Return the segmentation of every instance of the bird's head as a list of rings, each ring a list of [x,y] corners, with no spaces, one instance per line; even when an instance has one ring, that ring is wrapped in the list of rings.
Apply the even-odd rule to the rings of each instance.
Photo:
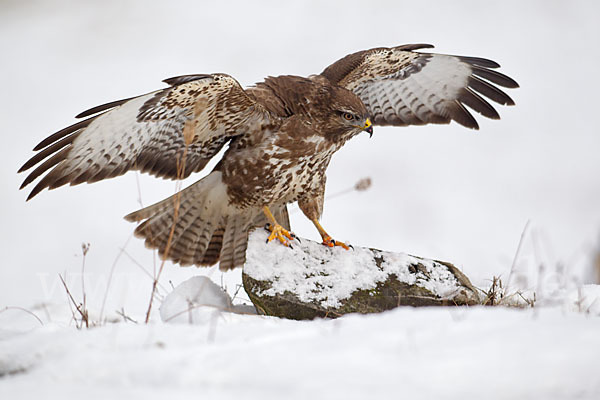
[[[373,127],[371,122],[369,118],[363,115],[360,115],[350,111],[338,110],[337,112],[342,120],[342,123],[350,129],[358,129],[367,132],[372,138],[373,131]]]
[[[334,98],[330,105],[331,116],[333,124],[337,127],[338,132],[342,133],[347,139],[363,131],[367,132],[371,137],[373,133],[373,127],[367,109],[360,99],[354,93],[342,88],[337,89]]]

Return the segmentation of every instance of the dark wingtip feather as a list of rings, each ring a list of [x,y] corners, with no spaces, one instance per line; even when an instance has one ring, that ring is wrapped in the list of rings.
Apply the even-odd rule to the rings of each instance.
[[[124,99],[111,102],[96,106],[82,112],[75,116],[75,118],[82,118],[96,114],[100,112],[119,106],[130,100],[134,99],[135,97]]]
[[[499,68],[500,66],[501,65],[496,62],[488,59],[476,57],[459,56],[455,56],[458,58],[462,61],[463,61],[469,64],[487,68]]]
[[[466,88],[459,94],[458,100],[479,113],[488,118],[493,119],[500,119],[498,112],[485,100],[470,89]]]
[[[84,128],[88,126],[93,120],[100,115],[97,115],[76,123],[63,129],[62,129],[46,138],[33,148],[34,151],[38,151],[72,133],[76,131]]]
[[[505,93],[501,90],[485,81],[480,79],[475,76],[470,76],[468,82],[468,86],[474,90],[494,101],[500,104],[505,105],[515,105],[514,101]]]
[[[29,165],[31,161],[31,159],[30,159],[18,169],[17,173],[21,173],[25,171],[30,168],[31,168],[32,165]]]
[[[38,194],[44,189],[47,187],[40,184],[39,184],[34,187],[34,188],[30,193],[26,199],[26,201],[28,201],[30,200]]]
[[[41,164],[34,170],[28,175],[21,185],[20,190],[28,185],[37,178],[54,166],[65,159],[67,155],[71,148],[65,148],[58,152]]]
[[[461,125],[470,129],[478,130],[479,126],[476,120],[470,112],[458,101],[454,101],[449,105],[448,109],[450,117],[455,121]]]
[[[517,82],[511,78],[503,74],[496,71],[476,66],[472,66],[472,73],[478,76],[496,84],[508,88],[518,88],[519,86]]]
[[[394,47],[394,49],[401,50],[409,51],[427,48],[434,48],[434,45],[420,43],[422,44],[407,44]]]
[[[21,167],[17,172],[20,173],[29,169],[39,162],[52,154],[57,153],[65,147],[72,143],[79,135],[82,131],[79,131],[58,141],[42,150],[36,154],[25,163]]]
[[[175,86],[193,81],[202,79],[211,78],[212,76],[213,75],[205,74],[194,74],[190,75],[185,75],[168,78],[161,81],[171,86]]]

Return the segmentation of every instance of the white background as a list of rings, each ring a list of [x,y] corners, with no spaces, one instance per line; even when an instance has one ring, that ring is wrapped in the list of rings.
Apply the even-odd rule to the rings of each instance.
[[[140,207],[135,173],[92,185],[65,187],[41,194],[26,204],[27,192],[17,190],[25,176],[15,172],[32,155],[31,148],[48,135],[74,122],[73,115],[98,104],[162,88],[161,80],[178,74],[228,72],[247,87],[269,75],[318,73],[345,54],[368,48],[413,43],[432,43],[440,53],[486,57],[501,63],[503,72],[520,82],[521,89],[508,91],[518,105],[499,108],[501,121],[479,119],[481,130],[475,133],[458,125],[399,128],[376,128],[372,140],[365,134],[351,141],[335,156],[328,171],[328,195],[349,188],[360,178],[370,176],[374,184],[368,192],[346,194],[326,202],[322,223],[334,237],[351,243],[455,262],[477,284],[484,287],[493,275],[507,276],[525,223],[531,221],[517,265],[523,287],[539,287],[544,279],[565,279],[576,284],[592,280],[592,266],[600,231],[600,139],[598,120],[599,3],[591,1],[460,1],[278,2],[116,1],[4,1],[0,3],[0,118],[1,124],[0,177],[2,184],[0,306],[66,301],[56,273],[65,272],[74,292],[81,266],[81,242],[92,244],[85,263],[88,300],[99,308],[112,265],[116,265],[107,308],[138,307],[141,292],[148,293],[151,282],[138,264],[151,273],[155,265],[153,253],[134,237],[126,246],[127,255],[113,263],[135,228],[121,217]],[[172,194],[176,184],[140,175],[141,199],[145,206]],[[163,284],[178,283],[199,271],[166,264]],[[292,226],[300,236],[319,238],[301,213],[293,213]],[[226,282],[236,282],[239,270],[224,278]],[[221,273],[211,270],[211,277],[218,283]],[[538,279],[541,264],[546,276]]]

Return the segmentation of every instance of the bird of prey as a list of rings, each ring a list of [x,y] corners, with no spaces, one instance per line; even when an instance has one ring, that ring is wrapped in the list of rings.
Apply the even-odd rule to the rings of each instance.
[[[21,188],[42,177],[29,195],[28,200],[44,189],[96,181],[121,175],[130,170],[147,172],[161,178],[182,179],[200,170],[227,144],[227,149],[215,168],[205,177],[171,197],[125,216],[128,221],[141,222],[134,231],[149,247],[158,249],[160,255],[182,265],[210,266],[220,261],[220,269],[227,270],[244,264],[249,229],[266,224],[271,233],[268,240],[276,239],[286,246],[295,239],[290,230],[286,205],[295,201],[318,230],[326,246],[349,246],[333,239],[318,222],[322,213],[326,178],[325,172],[332,156],[349,139],[363,131],[373,135],[373,126],[397,126],[458,123],[468,128],[478,129],[478,124],[466,106],[488,118],[498,119],[499,115],[484,97],[502,105],[514,105],[512,99],[497,87],[515,88],[519,85],[512,79],[496,71],[499,65],[488,59],[438,54],[415,50],[434,47],[426,44],[411,44],[388,48],[375,48],[350,54],[335,62],[319,74],[303,77],[289,75],[272,77],[245,89],[231,76],[221,73],[180,76],[164,80],[168,87],[146,94],[97,106],[78,115],[82,120],[47,137],[33,149],[38,152],[20,168],[20,172],[36,167],[25,179]]]

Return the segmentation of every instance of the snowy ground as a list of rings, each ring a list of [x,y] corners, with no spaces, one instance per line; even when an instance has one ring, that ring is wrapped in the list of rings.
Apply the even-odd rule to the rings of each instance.
[[[66,323],[47,323],[27,330],[5,329],[0,331],[0,395],[4,398],[145,398],[275,399],[288,398],[363,398],[390,397],[418,399],[461,399],[468,395],[489,399],[597,399],[600,395],[600,376],[598,372],[600,325],[600,285],[590,285],[564,298],[560,306],[511,309],[501,307],[419,308],[405,307],[375,315],[348,315],[336,320],[293,321],[247,314],[235,314],[217,309],[232,303],[214,290],[217,286],[203,276],[186,281],[168,295],[161,306],[161,314],[167,322],[154,320],[147,325],[128,320],[80,330]],[[187,304],[193,307],[189,318],[171,318],[179,307],[187,308]],[[28,314],[21,312],[12,315],[39,324]],[[192,302],[212,305],[197,308]]]
[[[2,275],[0,279],[0,375],[0,399],[41,398],[203,397],[208,398],[367,398],[375,396],[425,398],[600,398],[598,366],[599,319],[594,295],[578,308],[578,286],[595,281],[595,257],[599,257],[600,197],[597,114],[599,42],[598,2],[502,1],[345,2],[249,2],[145,1],[7,0],[0,3],[0,55],[2,59],[0,106],[3,134],[0,149]],[[327,199],[323,223],[338,240],[457,263],[477,286],[486,286],[495,274],[511,286],[535,292],[538,300],[535,310],[478,309],[403,309],[375,316],[348,316],[336,321],[292,322],[248,315],[216,314],[195,326],[162,323],[158,316],[160,301],[178,284],[201,272],[226,286],[232,298],[239,283],[239,270],[223,276],[214,268],[201,271],[166,265],[150,325],[143,324],[152,276],[159,266],[156,256],[130,235],[134,227],[120,217],[173,193],[174,183],[134,174],[101,183],[58,189],[26,203],[17,171],[40,139],[73,122],[72,116],[91,106],[157,89],[165,77],[191,73],[228,72],[247,86],[269,75],[315,73],[345,54],[372,47],[424,42],[435,43],[437,52],[488,57],[502,63],[502,71],[515,78],[522,88],[511,92],[518,106],[500,108],[502,121],[482,121],[478,135],[457,125],[377,129],[373,138],[359,137],[347,144],[335,157],[328,171],[327,197],[342,191],[366,175],[374,179],[370,190]],[[81,300],[82,241],[92,243],[85,266],[85,287],[92,320],[121,318],[114,311],[122,310],[139,324],[122,322],[80,331],[73,326],[58,273],[62,273],[75,298]],[[319,236],[297,209],[290,210],[296,234]],[[525,222],[530,221],[519,257],[514,255]],[[42,318],[43,327],[27,312],[4,306],[21,306]],[[557,293],[569,293],[550,306]],[[236,303],[246,295],[240,290]]]
[[[478,307],[467,309],[430,308],[424,309],[403,308],[377,315],[351,315],[335,320],[300,322],[259,316],[218,313],[210,323],[199,325],[152,323],[148,325],[121,322],[83,331],[57,324],[48,324],[25,333],[8,335],[0,343],[0,372],[12,374],[0,379],[0,397],[5,398],[84,398],[88,399],[127,398],[161,399],[194,398],[220,399],[359,398],[463,399],[467,396],[489,399],[598,399],[600,395],[600,377],[598,373],[600,318],[556,308],[522,310]]]

